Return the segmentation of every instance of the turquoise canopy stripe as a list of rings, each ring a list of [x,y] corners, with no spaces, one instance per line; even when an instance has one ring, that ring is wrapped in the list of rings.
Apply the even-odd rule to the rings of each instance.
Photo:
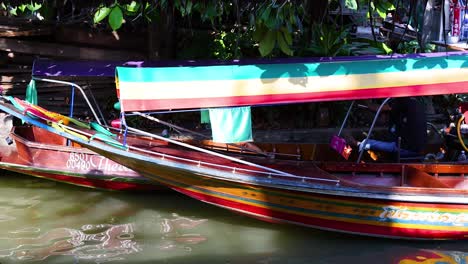
[[[167,109],[185,109],[261,105],[284,104],[339,100],[354,100],[376,98],[465,93],[468,86],[468,52],[466,53],[445,53],[402,55],[388,56],[362,57],[313,60],[284,60],[280,63],[276,62],[251,64],[188,66],[144,68],[116,67],[117,89],[123,112],[130,111],[147,111]]]
[[[388,73],[406,71],[411,70],[415,71],[419,70],[452,69],[468,68],[468,57],[465,55],[453,55],[449,56],[408,58],[406,59],[397,58],[354,61],[329,61],[306,63],[256,64],[252,65],[218,65],[202,66],[170,67],[144,68],[119,67],[115,68],[120,82],[170,82],[193,81],[266,79],[271,78],[294,78],[318,76],[382,73]]]

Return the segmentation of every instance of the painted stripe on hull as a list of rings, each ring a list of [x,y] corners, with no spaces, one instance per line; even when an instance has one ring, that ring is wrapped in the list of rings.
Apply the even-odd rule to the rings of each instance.
[[[268,104],[280,104],[335,100],[353,100],[373,98],[398,97],[408,96],[429,95],[435,95],[443,93],[465,93],[468,85],[468,82],[459,82],[439,84],[418,85],[401,87],[388,87],[372,89],[365,89],[350,91],[316,92],[312,93],[288,94],[225,97],[188,99],[163,99],[159,100],[145,99],[121,99],[125,107],[125,111],[133,111],[149,109],[166,109],[189,108],[200,108],[230,106],[257,105]]]
[[[228,208],[235,211],[244,211],[257,217],[264,215],[267,219],[276,214],[276,218],[281,219],[281,215],[291,215],[298,218],[294,221],[283,218],[284,221],[296,222],[303,225],[312,225],[307,221],[322,221],[326,223],[332,221],[343,224],[334,227],[337,231],[352,232],[347,230],[347,224],[359,226],[358,232],[361,228],[380,230],[366,234],[381,236],[380,232],[391,236],[405,229],[404,234],[398,236],[411,236],[418,239],[426,239],[445,238],[449,239],[460,238],[468,233],[468,217],[467,212],[468,204],[451,204],[459,207],[448,207],[454,212],[447,212],[436,206],[431,210],[435,204],[431,203],[423,211],[422,220],[420,215],[413,221],[414,213],[419,213],[418,208],[425,208],[426,204],[422,202],[417,203],[405,202],[411,207],[407,208],[398,208],[393,213],[385,212],[383,208],[380,212],[371,212],[367,209],[363,211],[361,206],[367,206],[371,203],[383,206],[391,206],[399,203],[389,199],[379,199],[369,198],[367,203],[360,199],[340,195],[326,194],[319,195],[312,192],[300,192],[291,190],[268,187],[224,180],[217,180],[210,176],[205,176],[194,167],[190,171],[188,166],[176,169],[175,165],[160,164],[149,157],[140,157],[136,158],[137,154],[131,154],[121,151],[106,152],[107,146],[99,147],[87,145],[94,151],[109,158],[122,161],[124,165],[160,182],[165,185],[209,198],[204,201]],[[337,200],[347,204],[346,209],[339,206],[323,206],[319,208],[313,208],[313,204],[319,207],[324,199],[332,203]],[[337,186],[337,192],[346,191],[346,187]],[[245,208],[256,208],[253,212],[242,210]],[[384,213],[382,220],[377,220],[374,216],[379,216]],[[427,218],[427,211],[436,215]],[[330,228],[324,224],[321,228]],[[220,203],[224,201],[226,205]],[[388,229],[392,231],[384,231]]]
[[[436,226],[429,224],[421,224],[417,225],[409,223],[403,223],[395,221],[374,220],[370,221],[368,215],[364,214],[361,215],[364,211],[342,213],[338,215],[332,213],[333,208],[329,208],[323,207],[321,213],[299,212],[297,210],[283,209],[274,202],[270,201],[269,198],[277,198],[273,196],[266,197],[263,203],[248,203],[244,198],[228,196],[202,188],[186,187],[190,185],[181,184],[175,181],[168,181],[165,179],[166,184],[172,184],[173,188],[177,189],[186,194],[209,203],[215,204],[248,214],[253,214],[257,216],[262,216],[266,218],[274,218],[289,222],[293,222],[297,224],[319,227],[326,229],[331,229],[339,231],[381,236],[417,238],[419,239],[450,238],[462,238],[464,234],[468,234],[468,228],[463,226]],[[360,203],[353,200],[355,199],[347,199],[349,203],[354,202],[354,209],[360,208]],[[286,207],[293,208],[297,206],[295,202],[294,205],[285,205]],[[218,189],[223,188],[217,183],[213,183]],[[309,195],[309,200],[315,199],[314,195]],[[381,205],[387,205],[387,202],[381,201]],[[210,186],[206,183],[198,186]],[[339,225],[330,225],[330,223],[339,223]],[[324,199],[323,196],[319,199]]]
[[[312,227],[320,229],[356,234],[373,236],[412,239],[464,239],[468,232],[458,231],[446,231],[396,227],[394,226],[376,226],[345,221],[341,221],[312,217],[306,217],[302,215],[291,214],[282,212],[274,211],[268,208],[252,206],[234,201],[222,199],[208,195],[191,191],[181,188],[174,187],[172,188],[191,197],[208,203],[228,208],[232,210],[271,222],[277,222],[290,223]]]

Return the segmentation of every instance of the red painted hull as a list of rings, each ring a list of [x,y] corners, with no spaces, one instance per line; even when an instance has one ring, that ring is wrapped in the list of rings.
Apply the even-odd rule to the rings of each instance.
[[[1,157],[0,168],[6,170],[74,185],[107,190],[126,191],[140,191],[159,190],[168,189],[161,185],[145,178],[136,172],[105,158],[83,148],[75,146],[66,146],[66,139],[40,129],[36,127],[15,127],[10,135],[14,140],[14,144],[0,147],[0,153]]]

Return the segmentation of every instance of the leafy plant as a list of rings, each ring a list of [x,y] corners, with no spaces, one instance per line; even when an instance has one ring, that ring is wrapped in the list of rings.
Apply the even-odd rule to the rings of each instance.
[[[254,27],[253,40],[257,42],[259,51],[262,56],[267,56],[271,54],[275,48],[279,48],[281,52],[292,57],[293,53],[292,45],[294,32],[302,32],[302,23],[300,16],[304,14],[304,10],[302,5],[294,3],[294,1],[283,1],[281,4],[280,1],[272,1],[271,3],[266,2],[258,8],[255,16],[252,14],[250,21],[255,24]]]
[[[345,28],[343,29],[337,29],[335,25],[320,24],[316,24],[311,27],[312,29],[312,38],[310,44],[305,48],[305,52],[309,52],[317,56],[329,56],[331,57],[339,55],[350,55],[349,52],[350,45],[348,43],[349,30]]]
[[[418,53],[429,53],[434,51],[436,47],[434,44],[426,43],[422,50],[421,49],[419,44],[417,40],[413,40],[408,42],[403,42],[398,45],[398,52],[401,53],[405,54]]]
[[[6,5],[3,1],[0,5],[1,9],[8,11],[8,13],[12,16],[31,16],[35,17],[40,20],[42,20],[45,18],[40,14],[39,10],[43,7],[43,3],[41,2],[35,2],[31,1],[30,3],[25,3],[17,5],[12,4],[8,3]]]

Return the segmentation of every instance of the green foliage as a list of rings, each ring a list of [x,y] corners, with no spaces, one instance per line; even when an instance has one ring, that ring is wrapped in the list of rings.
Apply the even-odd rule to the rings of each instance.
[[[312,39],[309,46],[305,48],[305,52],[310,52],[317,56],[322,56],[333,57],[339,55],[349,55],[349,46],[348,42],[349,30],[345,28],[343,29],[338,29],[333,25],[320,24],[316,24],[311,27],[312,29]]]
[[[109,15],[108,20],[109,24],[114,31],[119,29],[121,27],[124,20],[123,19],[123,13],[120,7],[121,6],[115,5],[112,9]]]
[[[403,42],[399,44],[397,49],[399,53],[407,54],[416,53],[426,53],[433,52],[436,48],[435,44],[426,43],[422,50],[417,40],[413,40],[408,42]]]
[[[387,0],[374,0],[372,1],[371,2],[371,10],[369,10],[368,15],[369,17],[370,15],[370,14],[374,12],[378,14],[380,18],[384,19],[386,16],[388,11],[395,10],[395,6],[393,5],[391,1]]]
[[[93,22],[96,24],[100,22],[108,16],[111,11],[111,9],[107,7],[103,6],[102,6],[98,8],[94,15]]]
[[[125,10],[127,14],[132,15],[136,15],[139,11],[141,7],[141,4],[136,2],[137,1],[133,1],[129,4],[124,5],[124,10]]]
[[[72,19],[79,13],[80,20],[95,26],[107,28],[114,31],[120,30],[129,24],[138,28],[144,23],[160,23],[167,14],[176,16],[167,23],[174,23],[172,27],[196,25],[204,30],[210,26],[215,33],[209,39],[210,48],[196,53],[196,56],[203,54],[221,59],[232,59],[244,56],[243,52],[248,49],[249,55],[266,57],[303,55],[330,56],[361,54],[384,54],[392,51],[383,43],[361,40],[357,41],[352,39],[349,33],[350,25],[343,26],[338,17],[333,22],[330,14],[325,14],[320,23],[314,24],[310,12],[315,7],[316,1],[286,0],[256,1],[252,0],[160,0],[155,1],[119,0],[105,1],[67,1],[59,7],[80,8],[73,11]],[[45,18],[55,18],[53,9],[57,7],[57,1],[33,0],[20,4],[16,1],[2,1],[0,6],[9,16]],[[357,12],[367,10],[368,16],[384,18],[389,10],[393,10],[398,0],[329,0],[329,8],[344,8]],[[431,46],[421,49],[413,43],[405,43],[399,46],[399,52],[432,52]],[[183,47],[187,46],[185,41],[191,36],[178,36]],[[400,7],[404,6],[409,7],[407,1],[400,1]],[[87,15],[82,11],[90,11]]]
[[[180,12],[182,17],[188,16],[188,15],[192,14],[192,12],[193,2],[189,0],[174,0],[174,7]]]
[[[282,3],[276,3],[280,1],[273,1],[271,2],[265,3],[258,8],[256,13],[250,17],[250,24],[255,23],[254,26],[253,40],[257,42],[259,51],[261,56],[269,56],[277,47],[285,55],[292,56],[294,52],[292,47],[293,43],[293,36],[295,32],[302,32],[302,22],[300,18],[304,13],[304,9],[303,5],[297,5],[292,1],[285,1]]]
[[[215,22],[216,18],[218,18],[222,16],[227,10],[224,10],[222,4],[220,4],[220,1],[213,0],[211,1],[195,1],[193,8],[195,10],[200,14],[200,17],[203,22],[208,21],[210,21],[213,25]]]
[[[0,7],[4,10],[7,10],[10,15],[13,16],[28,16],[32,15],[41,20],[45,18],[40,14],[40,11],[43,6],[43,2],[34,2],[32,1],[26,4],[17,4],[13,5],[9,3],[6,3],[2,2]]]
[[[240,54],[240,48],[236,41],[237,40],[237,36],[235,33],[222,31],[221,33],[216,34],[213,44],[213,54],[214,58],[222,60],[230,60],[239,58],[236,55]]]
[[[344,7],[351,10],[357,11],[358,7],[358,5],[357,0],[345,0]]]

